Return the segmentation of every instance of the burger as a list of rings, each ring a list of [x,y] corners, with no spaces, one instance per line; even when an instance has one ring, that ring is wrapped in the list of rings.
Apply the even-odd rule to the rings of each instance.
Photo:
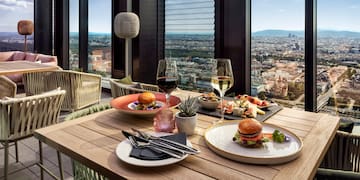
[[[262,143],[270,141],[266,138],[265,138],[262,132],[262,127],[261,123],[254,119],[250,118],[245,118],[247,119],[244,119],[239,122],[237,131],[234,136],[233,141],[245,147],[249,147],[253,148],[260,147],[264,144]]]
[[[153,93],[149,92],[143,92],[145,93],[141,93],[138,97],[138,102],[136,108],[138,110],[143,110],[156,109],[157,105],[156,104],[156,97]]]

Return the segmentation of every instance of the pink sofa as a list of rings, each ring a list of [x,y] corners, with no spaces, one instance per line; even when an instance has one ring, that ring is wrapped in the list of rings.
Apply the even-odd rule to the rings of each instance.
[[[8,51],[10,52],[0,52],[0,62],[9,61],[29,61],[56,66],[57,66],[57,57],[55,56],[40,54],[33,53],[29,52],[13,51]],[[18,84],[21,84],[22,82],[22,74],[14,74],[10,75],[5,75],[14,82]]]

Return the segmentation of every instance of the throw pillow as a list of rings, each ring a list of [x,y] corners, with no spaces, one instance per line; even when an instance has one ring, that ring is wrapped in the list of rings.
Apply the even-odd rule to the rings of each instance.
[[[24,60],[26,56],[26,53],[22,52],[15,52],[12,57],[12,60],[15,61],[20,60]]]
[[[36,60],[38,55],[33,53],[26,53],[26,57],[25,60],[34,62]]]
[[[132,85],[133,83],[131,76],[132,75],[129,75],[124,78],[117,80],[118,83],[127,84]]]
[[[56,62],[56,57],[48,55],[40,55],[39,53],[38,57],[38,61],[39,59],[42,63],[51,62]]]

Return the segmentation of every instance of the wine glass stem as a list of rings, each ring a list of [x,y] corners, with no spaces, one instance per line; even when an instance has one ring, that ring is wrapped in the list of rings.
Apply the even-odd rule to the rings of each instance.
[[[220,122],[222,122],[224,119],[224,109],[225,111],[224,105],[224,101],[223,103],[224,99],[224,96],[222,92],[220,92],[220,100],[221,100],[220,104],[221,110],[220,108],[221,114]]]
[[[214,122],[214,124],[216,124],[220,122],[223,122],[224,118],[224,108],[223,97],[223,93],[220,91],[218,91],[220,96],[220,119],[216,119]]]
[[[170,94],[169,93],[165,93],[166,102],[166,106],[169,107],[170,107]]]

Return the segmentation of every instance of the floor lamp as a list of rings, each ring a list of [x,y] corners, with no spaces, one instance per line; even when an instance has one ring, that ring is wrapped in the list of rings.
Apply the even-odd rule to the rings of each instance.
[[[116,15],[116,16],[114,20],[114,31],[116,36],[120,38],[124,38],[125,40],[125,76],[131,75],[132,73],[132,65],[130,61],[129,55],[129,40],[137,36],[139,32],[139,29],[140,25],[138,16],[134,13],[130,12],[121,12]]]
[[[20,20],[17,25],[18,33],[21,35],[25,35],[24,46],[24,52],[28,51],[27,50],[27,35],[31,35],[32,34],[34,30],[34,26],[32,21],[28,20]]]

